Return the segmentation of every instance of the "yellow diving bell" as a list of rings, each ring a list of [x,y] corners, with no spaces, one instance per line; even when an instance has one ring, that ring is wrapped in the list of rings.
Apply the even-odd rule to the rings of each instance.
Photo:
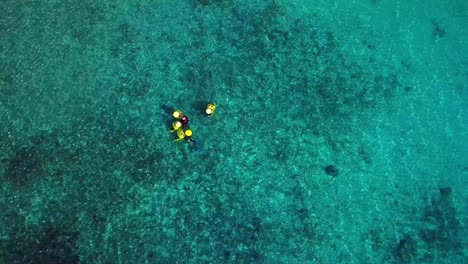
[[[205,112],[208,116],[212,116],[214,114],[216,107],[216,105],[211,103],[209,103],[206,108]]]

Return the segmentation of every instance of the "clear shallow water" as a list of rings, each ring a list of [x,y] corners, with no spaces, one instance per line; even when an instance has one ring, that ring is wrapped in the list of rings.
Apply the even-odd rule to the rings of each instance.
[[[419,1],[408,3],[389,1],[317,1],[310,3],[283,1],[259,2],[201,1],[153,1],[106,3],[62,1],[4,1],[0,6],[0,57],[0,113],[2,206],[0,262],[13,263],[107,263],[462,263],[466,260],[467,165],[467,5],[462,1]],[[194,137],[204,148],[195,152],[184,142],[173,142],[169,129],[172,109],[180,109],[189,116]],[[203,115],[206,102],[217,102],[217,112],[211,119]]]

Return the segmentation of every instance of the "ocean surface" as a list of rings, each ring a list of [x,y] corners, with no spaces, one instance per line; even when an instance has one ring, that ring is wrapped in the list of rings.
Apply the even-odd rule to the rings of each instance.
[[[380,0],[267,0],[137,0],[131,1],[1,0],[0,9],[0,263],[288,263],[358,263],[468,263],[468,2],[464,0],[424,0],[402,1]],[[178,109],[190,120],[180,131],[169,132]],[[191,129],[193,137],[174,142],[175,134]],[[217,105],[213,116],[204,114],[208,103]]]

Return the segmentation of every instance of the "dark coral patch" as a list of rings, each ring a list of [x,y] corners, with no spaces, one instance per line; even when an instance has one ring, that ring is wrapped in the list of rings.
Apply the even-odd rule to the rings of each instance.
[[[329,166],[325,167],[325,172],[329,175],[333,177],[335,177],[339,175],[339,172],[337,168],[335,167],[337,166],[331,165],[327,165]]]

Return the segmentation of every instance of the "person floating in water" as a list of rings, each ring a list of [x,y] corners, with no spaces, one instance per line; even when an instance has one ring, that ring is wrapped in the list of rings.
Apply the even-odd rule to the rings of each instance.
[[[214,113],[216,109],[216,105],[212,103],[209,103],[206,108],[205,110],[205,114],[209,116],[212,116]]]
[[[200,146],[199,142],[194,139],[193,137],[193,133],[191,129],[187,129],[186,131],[185,129],[185,135],[184,139],[190,144],[190,149],[191,147],[192,152],[196,152],[199,151],[201,146]]]
[[[185,133],[183,129],[178,129],[176,135],[174,139],[174,141],[179,141],[185,138]]]
[[[195,142],[195,140],[193,138],[193,133],[191,129],[188,129],[190,128],[183,130],[185,129],[181,128],[177,130],[176,136],[174,140],[175,141],[179,141],[183,139],[184,139],[191,144],[194,144]]]
[[[185,136],[185,140],[189,142],[193,142],[194,141],[193,137],[193,133],[191,129],[188,129],[184,131]]]
[[[182,122],[178,121],[175,121],[173,122],[171,127],[169,127],[169,131],[172,132],[177,131],[182,128],[183,125]]]

